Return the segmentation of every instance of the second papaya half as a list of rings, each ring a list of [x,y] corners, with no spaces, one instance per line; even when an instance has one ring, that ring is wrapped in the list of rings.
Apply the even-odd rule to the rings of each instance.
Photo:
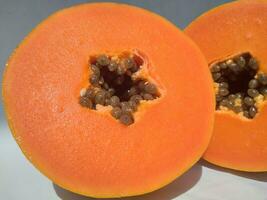
[[[226,4],[214,9],[201,16],[188,26],[185,31],[198,45],[208,60],[211,72],[213,77],[216,96],[216,108],[214,133],[210,144],[204,156],[206,160],[217,165],[238,170],[247,171],[267,171],[267,53],[267,1],[257,0],[244,0]]]

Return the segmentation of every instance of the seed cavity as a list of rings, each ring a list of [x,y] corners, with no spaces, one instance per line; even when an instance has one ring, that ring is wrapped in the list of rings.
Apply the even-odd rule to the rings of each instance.
[[[216,93],[216,110],[230,110],[246,118],[253,119],[257,114],[259,109],[258,108],[259,104],[267,100],[267,74],[260,71],[259,61],[255,58],[249,53],[242,53],[226,60],[211,64],[210,70],[212,74],[215,89]]]
[[[124,53],[123,55],[111,56],[104,54],[92,57],[89,60],[89,64],[88,68],[90,72],[89,80],[89,86],[86,88],[82,88],[80,92],[79,104],[83,107],[96,110],[97,105],[108,106],[112,107],[110,115],[124,125],[128,126],[134,123],[134,113],[138,111],[138,107],[142,101],[151,101],[161,97],[157,86],[145,78],[137,75],[143,64],[142,58],[137,55],[129,53]]]

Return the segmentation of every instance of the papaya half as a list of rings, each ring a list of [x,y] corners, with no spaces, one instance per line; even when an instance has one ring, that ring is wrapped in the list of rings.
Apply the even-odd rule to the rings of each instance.
[[[14,138],[27,158],[45,175],[61,187],[83,195],[102,198],[129,196],[147,193],[164,186],[186,171],[201,157],[207,146],[211,136],[215,104],[212,80],[205,58],[195,44],[182,32],[163,18],[148,11],[131,6],[111,3],[94,3],[80,5],[61,10],[50,16],[34,29],[22,42],[10,57],[5,68],[2,90],[6,116]]]
[[[267,171],[267,65],[267,1],[261,0],[242,0],[226,4],[207,12],[198,18],[185,29],[185,33],[193,39],[205,55],[210,67],[214,82],[214,86],[216,93],[216,107],[215,122],[213,134],[210,144],[204,155],[205,160],[223,167],[244,171],[258,172],[259,171]]]

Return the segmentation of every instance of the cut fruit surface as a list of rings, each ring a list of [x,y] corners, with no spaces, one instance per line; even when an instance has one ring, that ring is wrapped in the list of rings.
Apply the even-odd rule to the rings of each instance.
[[[3,97],[7,118],[14,137],[28,159],[44,174],[61,187],[84,195],[96,197],[117,197],[137,195],[153,191],[169,183],[186,171],[201,157],[207,146],[211,136],[215,106],[212,81],[204,56],[193,42],[172,24],[157,15],[136,7],[110,3],[96,3],[80,5],[65,9],[54,14],[40,24],[20,45],[11,56],[5,70],[3,82]],[[107,79],[112,75],[104,69],[101,73],[105,77],[92,80],[92,75],[99,74],[93,64],[112,69],[106,58],[119,57],[126,52],[132,55],[140,69],[136,77],[146,80],[140,93],[142,98],[136,112],[133,113],[134,121],[124,116],[122,120],[127,126],[114,118],[111,114],[112,105],[102,105],[103,94],[81,101],[80,96],[88,95],[86,88],[106,88],[105,83],[114,88],[117,95],[120,99],[128,100],[129,96],[123,97],[123,93],[135,84],[133,77],[125,77],[128,81],[120,87]],[[121,69],[111,76],[115,79],[125,69]],[[149,101],[143,98],[152,98],[148,94],[152,95],[153,99]],[[113,98],[112,103],[119,102]],[[95,87],[92,83],[97,83]]]
[[[223,5],[208,12],[198,18],[184,30],[196,43],[200,48],[208,60],[214,81],[217,103],[215,119],[214,131],[211,142],[204,156],[206,160],[217,165],[238,170],[249,171],[267,171],[267,105],[266,101],[267,97],[267,36],[267,1],[257,0],[243,0]]]

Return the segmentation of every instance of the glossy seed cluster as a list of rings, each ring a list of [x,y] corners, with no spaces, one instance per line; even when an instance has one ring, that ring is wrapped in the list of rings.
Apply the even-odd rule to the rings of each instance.
[[[215,83],[216,95],[216,110],[231,110],[238,114],[240,114],[247,118],[252,119],[255,117],[258,111],[257,105],[263,101],[267,99],[267,76],[264,72],[259,72],[259,64],[257,60],[248,53],[242,54],[218,63],[212,65],[210,71],[211,69],[212,76]]]
[[[91,58],[89,65],[89,70],[91,71],[89,79],[90,85],[87,89],[82,89],[79,100],[81,106],[91,109],[96,109],[97,104],[104,106],[112,106],[111,115],[125,125],[131,125],[134,121],[133,113],[137,111],[139,105],[141,100],[152,100],[159,97],[159,93],[156,85],[142,78],[137,78],[133,75],[140,70],[141,63],[139,59],[135,59],[134,55],[129,55],[121,57],[112,57],[105,55],[101,55],[92,60]]]

